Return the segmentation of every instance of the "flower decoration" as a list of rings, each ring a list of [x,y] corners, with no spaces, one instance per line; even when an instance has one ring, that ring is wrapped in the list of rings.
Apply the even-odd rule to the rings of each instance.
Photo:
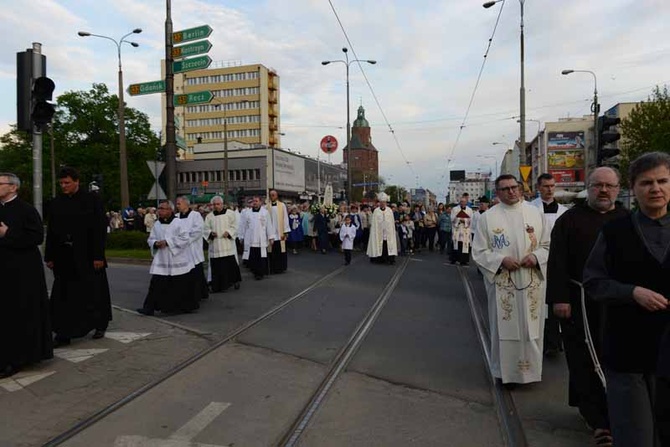
[[[311,214],[315,216],[320,213],[321,206],[324,206],[326,210],[326,214],[329,218],[333,218],[337,215],[339,211],[339,207],[335,204],[331,205],[323,205],[319,203],[313,203],[310,207]]]

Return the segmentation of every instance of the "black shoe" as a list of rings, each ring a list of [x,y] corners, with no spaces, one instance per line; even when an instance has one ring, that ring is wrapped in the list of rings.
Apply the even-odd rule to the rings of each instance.
[[[100,339],[104,337],[105,335],[105,330],[96,329],[92,337],[92,339]]]
[[[10,377],[17,373],[19,369],[11,365],[8,365],[0,371],[0,379],[2,379]]]
[[[53,348],[59,348],[64,346],[68,346],[72,343],[71,342],[70,338],[67,338],[55,337],[53,341]]]
[[[234,285],[234,289],[237,290],[241,289],[240,288],[240,282],[236,282]]]
[[[147,309],[143,308],[138,308],[140,309],[136,309],[136,313],[137,312],[142,315],[149,316],[154,316],[154,311],[152,310]]]

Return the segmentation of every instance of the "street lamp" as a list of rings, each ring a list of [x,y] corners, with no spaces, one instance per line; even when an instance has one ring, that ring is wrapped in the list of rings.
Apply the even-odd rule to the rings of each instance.
[[[342,50],[345,56],[345,60],[336,60],[322,61],[321,64],[325,66],[332,63],[339,62],[345,64],[346,68],[346,86],[347,108],[347,134],[346,138],[347,142],[347,181],[348,185],[347,196],[348,201],[351,202],[352,198],[352,165],[351,150],[350,143],[351,145],[350,112],[350,97],[349,68],[351,63],[356,62],[365,62],[373,65],[377,63],[375,60],[363,60],[357,59],[349,60],[348,54],[348,50],[345,46]]]
[[[519,0],[520,6],[520,117],[519,121],[520,125],[520,135],[519,140],[520,147],[519,156],[520,166],[524,165],[524,159],[526,142],[525,123],[526,119],[525,106],[525,69],[524,65],[525,55],[524,32],[524,6],[525,0]],[[486,1],[483,5],[484,8],[489,8],[496,4],[505,0]]]
[[[111,41],[117,46],[118,66],[118,91],[119,103],[118,107],[119,133],[119,158],[121,198],[122,209],[129,207],[129,193],[128,174],[125,129],[125,117],[124,119],[125,106],[123,88],[123,78],[121,54],[121,44],[126,43],[134,47],[139,47],[138,43],[125,40],[129,35],[142,33],[142,28],[137,28],[121,37],[118,41],[110,37],[82,31],[77,32],[80,37],[96,37],[106,39]]]
[[[594,151],[597,152],[598,148],[598,118],[600,107],[598,103],[597,80],[596,74],[592,71],[588,70],[580,70],[566,69],[561,72],[562,75],[568,75],[572,73],[589,73],[593,76],[594,82],[594,96],[593,103],[591,108],[594,118]],[[588,154],[588,150],[584,150],[585,179],[588,178],[589,160]]]
[[[494,164],[495,173],[495,177],[493,178],[497,178],[498,176],[497,159],[495,156],[491,155],[477,155],[478,158],[488,159],[493,160]]]

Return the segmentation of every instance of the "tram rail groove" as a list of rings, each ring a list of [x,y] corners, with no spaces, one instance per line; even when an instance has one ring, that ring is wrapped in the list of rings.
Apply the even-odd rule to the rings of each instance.
[[[240,326],[212,345],[190,357],[150,382],[93,414],[83,419],[67,430],[47,441],[41,447],[56,447],[98,422],[172,377],[194,363],[200,360],[226,344],[234,340],[245,332],[278,313],[313,290],[334,278],[347,269],[346,265],[342,266],[317,280],[301,291],[282,302],[260,316]]]
[[[490,336],[487,331],[481,307],[476,301],[474,289],[465,269],[459,266],[458,270],[464,286],[472,318],[479,340],[488,373],[487,375],[491,383],[496,410],[501,427],[501,432],[505,445],[509,447],[528,447],[529,445],[517,410],[510,391],[502,387],[501,381],[496,380],[492,373],[490,347]]]
[[[344,371],[372,328],[399,282],[409,262],[409,258],[404,258],[398,267],[396,271],[366,315],[358,325],[343,347],[339,351],[331,363],[331,367],[323,380],[302,411],[278,444],[282,447],[295,447],[317,411],[331,390],[338,378]]]

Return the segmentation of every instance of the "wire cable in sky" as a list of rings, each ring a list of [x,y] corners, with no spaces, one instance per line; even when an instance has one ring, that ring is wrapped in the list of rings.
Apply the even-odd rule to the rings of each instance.
[[[449,168],[449,165],[456,151],[463,129],[466,125],[469,114],[471,108],[486,64],[487,58],[491,48],[495,34],[497,30],[504,7],[506,1],[503,1],[499,10],[491,36],[488,41],[487,47],[483,59],[471,97],[461,124],[459,128],[458,133],[446,162],[445,170],[442,178],[445,179]]]
[[[397,136],[386,115],[370,82],[360,61],[356,61],[376,104],[386,124],[394,139],[397,148],[406,164],[417,179],[418,177],[411,164],[406,157],[403,151]],[[328,0],[334,14],[355,59],[359,59],[340,18],[331,0]]]

